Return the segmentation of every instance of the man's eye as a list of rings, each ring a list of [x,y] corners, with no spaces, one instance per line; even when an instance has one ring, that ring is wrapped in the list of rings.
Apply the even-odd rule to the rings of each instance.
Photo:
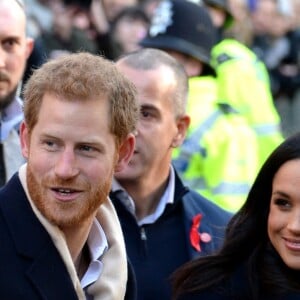
[[[10,39],[6,40],[3,44],[5,49],[10,49],[14,47],[17,43],[16,40],[12,39]]]
[[[9,45],[14,45],[16,42],[13,40],[9,40],[5,43]]]
[[[54,146],[54,142],[50,141],[45,141],[44,143],[49,147],[53,147]]]
[[[145,111],[141,111],[141,113],[142,117],[146,118],[151,116],[151,114],[149,112]]]
[[[45,149],[47,149],[49,151],[56,151],[58,148],[58,144],[54,142],[49,140],[44,140],[46,141],[42,141],[42,143]]]
[[[81,147],[80,145],[80,150],[83,151],[90,152],[94,149],[90,146],[86,145],[82,145]]]

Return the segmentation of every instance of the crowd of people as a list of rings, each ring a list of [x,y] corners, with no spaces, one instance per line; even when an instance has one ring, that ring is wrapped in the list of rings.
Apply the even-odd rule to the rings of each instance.
[[[300,141],[297,110],[300,78],[300,25],[297,16],[300,6],[297,0],[131,0],[0,0],[0,263],[1,296],[6,299],[99,299],[103,300],[198,299],[226,300],[233,299],[300,299],[299,273],[300,225],[299,171]]]
[[[77,0],[25,0],[28,19],[28,32],[36,41],[34,50],[29,62],[25,75],[25,81],[30,74],[32,66],[38,66],[47,59],[65,53],[75,52],[79,50],[86,50],[93,53],[99,53],[114,61],[121,55],[139,48],[139,42],[145,35],[151,23],[155,9],[162,0],[91,0],[87,1]],[[212,18],[219,33],[227,37],[231,37],[249,47],[264,63],[270,76],[272,99],[282,119],[281,125],[284,135],[288,136],[296,131],[298,127],[298,118],[299,94],[298,87],[300,79],[298,56],[299,40],[299,21],[297,17],[300,10],[298,0],[198,0],[192,1],[200,5],[206,5],[212,13]],[[217,49],[222,50],[224,44]],[[225,14],[220,13],[225,9]],[[250,93],[249,96],[256,97]],[[215,49],[214,54],[219,50]]]

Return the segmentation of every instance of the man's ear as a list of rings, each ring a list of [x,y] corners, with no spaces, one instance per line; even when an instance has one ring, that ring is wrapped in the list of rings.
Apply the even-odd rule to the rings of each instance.
[[[123,142],[120,146],[118,152],[118,159],[115,166],[115,172],[119,172],[123,170],[128,164],[133,154],[135,147],[135,137],[133,133],[130,133]]]
[[[28,58],[32,52],[34,47],[34,39],[28,37],[27,39],[26,37],[26,57]]]
[[[184,116],[179,117],[176,122],[177,126],[177,133],[173,139],[172,144],[171,146],[174,148],[179,147],[183,142],[186,136],[188,128],[190,124],[190,118],[188,115],[184,115]]]
[[[19,136],[20,134],[20,139],[22,154],[25,159],[28,159],[29,153],[29,145],[30,139],[27,126],[26,125],[24,121],[22,121],[20,125],[20,131]]]

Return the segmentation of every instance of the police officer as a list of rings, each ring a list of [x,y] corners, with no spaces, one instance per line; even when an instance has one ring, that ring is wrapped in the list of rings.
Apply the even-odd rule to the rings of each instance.
[[[224,38],[224,31],[232,25],[234,21],[228,5],[227,0],[203,0],[210,13],[214,25],[218,28],[219,36],[219,41],[213,48],[211,53],[212,57],[211,62],[217,72],[218,84],[218,95],[220,99],[224,99],[244,116],[256,134],[259,148],[259,166],[261,166],[269,155],[283,140],[280,118],[274,104],[270,83],[269,74],[265,65],[252,50],[233,38]]]

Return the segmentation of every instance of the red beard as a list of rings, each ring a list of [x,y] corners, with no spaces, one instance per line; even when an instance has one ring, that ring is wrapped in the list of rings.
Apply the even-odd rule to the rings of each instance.
[[[89,182],[70,179],[66,180],[59,178],[49,179],[51,178],[42,178],[39,182],[36,178],[28,163],[27,170],[27,182],[29,193],[33,202],[41,213],[47,220],[61,228],[65,227],[76,226],[84,223],[88,219],[95,214],[101,204],[105,202],[108,194],[111,188],[111,183],[113,171],[111,171],[111,174],[103,184],[100,183],[96,188],[91,186]],[[51,197],[47,196],[49,194],[46,188],[50,186],[71,187],[84,190],[86,196],[84,199],[80,199],[70,202],[60,203]]]

